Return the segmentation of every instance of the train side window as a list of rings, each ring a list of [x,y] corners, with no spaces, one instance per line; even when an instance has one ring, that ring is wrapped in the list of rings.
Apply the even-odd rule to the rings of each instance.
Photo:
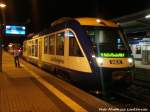
[[[56,35],[56,55],[64,55],[64,32],[62,32],[57,34]]]
[[[27,52],[28,55],[31,56],[32,46],[32,44],[30,40],[29,42],[28,45],[29,43],[28,48],[29,50]]]
[[[34,46],[35,42],[34,44],[35,41],[33,40],[32,42],[31,53],[32,56],[35,56],[35,50]]]
[[[39,56],[38,55],[38,40],[36,38],[35,43],[35,57]]]
[[[55,54],[55,35],[51,35],[49,38],[49,54]]]
[[[69,31],[68,35],[69,33],[68,38],[69,36],[69,56],[74,56],[83,57],[83,55],[78,44],[74,34],[73,33]]]
[[[27,53],[30,57],[31,55],[31,46],[28,46],[28,50],[29,49]]]
[[[24,41],[23,48],[23,52],[26,52],[27,43],[25,42]]]
[[[49,41],[48,37],[45,37],[44,40],[44,54],[48,54],[48,49]]]

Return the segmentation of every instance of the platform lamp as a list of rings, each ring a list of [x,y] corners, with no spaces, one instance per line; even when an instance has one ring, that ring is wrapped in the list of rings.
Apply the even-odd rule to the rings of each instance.
[[[6,6],[6,4],[2,2],[0,2],[0,6],[2,17],[2,26],[5,25],[5,17],[4,10]],[[0,72],[2,72],[2,39],[0,42]],[[3,30],[3,28],[0,29],[0,30]],[[3,32],[4,31],[2,31],[2,32]]]
[[[150,14],[149,14],[145,16],[145,19],[150,19]]]

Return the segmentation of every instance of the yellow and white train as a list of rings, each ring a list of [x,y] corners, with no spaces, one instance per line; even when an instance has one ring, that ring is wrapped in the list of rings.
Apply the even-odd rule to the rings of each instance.
[[[31,62],[41,67],[54,71],[60,71],[64,73],[63,76],[68,79],[84,86],[92,90],[98,90],[105,94],[110,92],[110,90],[121,88],[131,84],[133,76],[134,61],[132,57],[130,48],[129,48],[127,40],[123,32],[118,25],[111,21],[95,18],[91,18],[85,17],[83,18],[62,18],[57,20],[52,23],[50,28],[45,32],[40,33],[32,37],[33,38],[25,41],[24,40],[23,55],[26,60]]]

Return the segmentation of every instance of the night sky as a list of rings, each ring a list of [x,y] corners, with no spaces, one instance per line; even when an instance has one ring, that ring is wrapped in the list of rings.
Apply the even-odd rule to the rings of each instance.
[[[101,18],[111,19],[119,17],[146,9],[150,9],[150,0],[2,0],[6,2],[7,6],[6,11],[5,9],[6,19],[6,23],[9,24],[22,24],[26,25],[29,29],[29,32],[38,32],[44,29],[49,27],[51,22],[61,17],[87,17],[103,17]]]

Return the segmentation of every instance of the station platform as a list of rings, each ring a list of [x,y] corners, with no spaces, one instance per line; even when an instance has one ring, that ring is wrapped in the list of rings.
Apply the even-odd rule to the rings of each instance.
[[[135,75],[135,79],[142,80],[143,81],[150,82],[150,65],[146,65],[142,64],[142,62],[138,60],[135,60],[135,73],[134,71]]]
[[[135,67],[137,68],[150,69],[150,65],[146,65],[142,64],[142,62],[138,60],[135,60]]]
[[[104,109],[112,107],[111,105],[100,99],[95,97],[76,87],[66,82],[55,77],[33,65],[28,63],[21,59],[20,62],[21,62],[21,66],[20,68],[16,68],[14,62],[13,56],[7,52],[3,51],[2,67],[2,71],[0,74],[0,112],[99,112],[100,109]]]

